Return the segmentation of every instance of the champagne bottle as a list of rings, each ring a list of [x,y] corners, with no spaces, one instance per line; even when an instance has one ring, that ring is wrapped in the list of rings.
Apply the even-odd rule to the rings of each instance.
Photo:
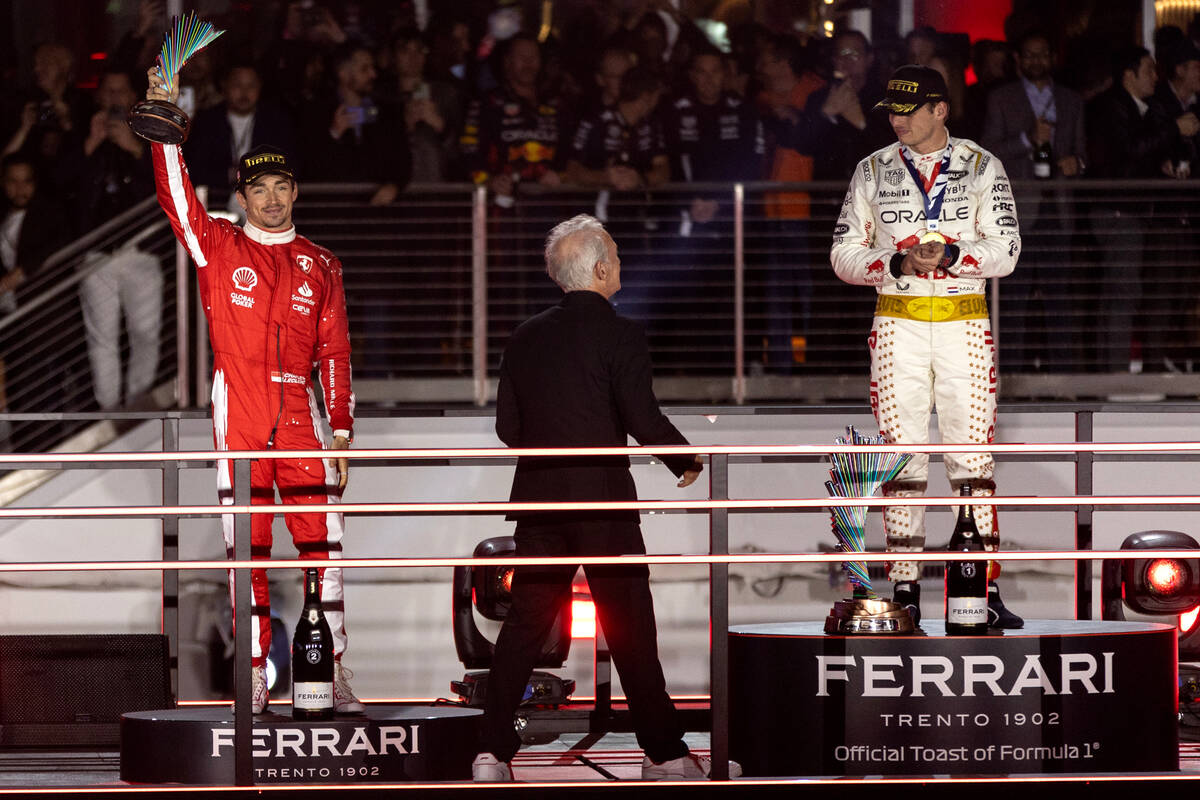
[[[292,650],[293,694],[293,718],[300,720],[321,720],[332,719],[334,710],[333,693],[334,666],[332,632],[320,606],[318,569],[314,567],[306,569],[304,609],[296,626]]]
[[[1034,149],[1032,156],[1033,160],[1033,172],[1035,177],[1039,179],[1048,179],[1052,177],[1052,150],[1049,141],[1045,141],[1037,144]]]
[[[988,631],[987,582],[987,560],[974,561],[947,561],[945,572],[945,628],[947,635],[983,635]],[[983,552],[984,548],[972,509],[965,498],[970,498],[970,485],[964,482],[959,493],[965,499],[960,507],[957,520],[948,549],[952,552]]]

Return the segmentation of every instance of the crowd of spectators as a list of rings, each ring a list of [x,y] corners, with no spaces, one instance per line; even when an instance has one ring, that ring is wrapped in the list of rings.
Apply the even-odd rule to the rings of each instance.
[[[181,103],[195,122],[185,153],[195,181],[213,188],[216,208],[226,200],[237,155],[265,142],[290,150],[302,181],[370,182],[372,205],[394,204],[410,182],[471,181],[487,185],[501,221],[530,184],[579,186],[597,192],[594,213],[603,220],[610,192],[646,192],[666,182],[847,180],[860,158],[894,139],[885,115],[871,110],[891,69],[902,63],[923,63],[944,72],[951,94],[950,134],[974,138],[1001,158],[1014,179],[1033,178],[1036,152],[1049,142],[1054,178],[1136,177],[1191,180],[1200,125],[1195,107],[1200,81],[1198,29],[1163,28],[1155,39],[1156,60],[1143,48],[1114,51],[1112,76],[1085,86],[1060,83],[1064,43],[1059,33],[1028,32],[1011,42],[983,40],[966,49],[966,37],[918,27],[902,41],[873,43],[863,32],[847,29],[810,39],[749,23],[733,28],[717,47],[693,21],[653,4],[587,4],[547,35],[511,5],[482,2],[460,16],[437,5],[430,19],[418,20],[412,3],[299,1],[276,4],[277,17],[213,21],[230,32],[188,63],[181,77]],[[38,191],[75,210],[56,231],[63,240],[115,215],[149,192],[145,148],[123,128],[123,104],[142,91],[139,77],[153,60],[167,24],[163,0],[142,0],[140,16],[110,58],[95,92],[77,88],[71,50],[51,42],[35,49],[32,85],[21,97],[0,104],[0,146],[34,171]],[[780,252],[763,266],[764,365],[786,371],[804,358],[816,274],[829,268]],[[701,282],[715,259],[706,243],[729,233],[720,195],[698,192],[681,200],[669,225]],[[826,239],[828,232],[810,227],[813,211],[808,193],[775,191],[766,195],[762,215],[765,234],[800,243]],[[1138,297],[1115,298],[1104,328],[1117,333],[1102,361],[1110,369],[1128,365],[1131,339],[1140,339],[1168,367],[1183,360],[1170,344],[1135,328]],[[1014,279],[1014,319],[1053,315],[1055,264],[1032,252]],[[1076,237],[1064,195],[1049,193],[1021,213],[1022,227]],[[1113,204],[1090,221],[1096,236],[1148,237],[1132,216]],[[1019,363],[1040,368],[1045,344],[1014,339]],[[1078,363],[1081,331],[1064,331],[1059,356]],[[121,400],[110,384],[98,400],[106,408]],[[10,199],[3,215],[32,216]],[[1193,236],[1184,214],[1178,213],[1178,236]],[[10,247],[0,251],[9,272],[18,268]],[[1143,284],[1161,265],[1138,265]],[[1107,269],[1129,276],[1130,265],[1114,261]],[[125,402],[146,387],[127,384]],[[1171,314],[1188,313],[1178,298]],[[1130,249],[1100,248],[1114,257]]]

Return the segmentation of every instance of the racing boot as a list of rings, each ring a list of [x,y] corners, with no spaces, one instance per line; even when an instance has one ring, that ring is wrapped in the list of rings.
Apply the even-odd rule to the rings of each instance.
[[[989,581],[987,585],[989,627],[995,629],[1019,629],[1023,627],[1025,621],[1006,607],[1000,595],[996,581]]]

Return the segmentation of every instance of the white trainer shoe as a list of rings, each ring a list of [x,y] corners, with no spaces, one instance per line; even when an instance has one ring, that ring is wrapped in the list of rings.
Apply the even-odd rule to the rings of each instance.
[[[348,682],[353,677],[353,673],[350,669],[343,666],[339,659],[335,662],[334,685],[333,691],[334,699],[334,713],[339,714],[361,714],[365,712],[365,707],[355,695]]]
[[[510,764],[499,760],[491,753],[480,753],[475,758],[472,765],[472,779],[476,782],[485,782],[489,783],[510,782],[514,780]]]
[[[711,776],[712,766],[710,758],[689,752],[687,755],[658,764],[651,761],[648,757],[644,757],[642,764],[642,780],[673,780],[706,779]],[[741,765],[731,760],[729,764],[729,778],[741,777],[742,772]]]

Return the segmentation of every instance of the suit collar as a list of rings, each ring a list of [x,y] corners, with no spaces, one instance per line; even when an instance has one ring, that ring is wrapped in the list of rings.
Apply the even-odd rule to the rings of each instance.
[[[595,291],[587,290],[573,290],[565,293],[560,303],[561,306],[566,307],[604,306],[611,310],[613,308],[611,302]]]
[[[246,235],[252,240],[260,244],[269,245],[283,244],[288,243],[294,240],[296,236],[296,231],[294,226],[285,231],[277,232],[271,232],[260,229],[246,221],[243,226]]]

